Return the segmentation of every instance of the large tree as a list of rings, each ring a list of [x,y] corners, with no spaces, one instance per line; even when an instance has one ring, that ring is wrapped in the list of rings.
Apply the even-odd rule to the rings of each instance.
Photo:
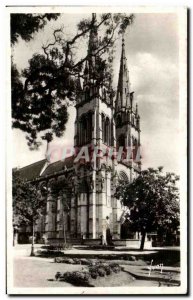
[[[14,79],[16,71],[12,67],[12,82],[17,82],[12,87],[12,107],[13,127],[18,128],[25,132],[28,140],[29,147],[38,147],[43,139],[51,141],[55,135],[59,137],[63,134],[68,117],[67,110],[68,104],[77,99],[76,96],[80,91],[80,79],[85,79],[88,75],[84,70],[86,60],[96,60],[95,70],[93,70],[95,81],[89,84],[94,84],[99,87],[103,84],[107,86],[109,95],[112,98],[114,93],[112,86],[112,67],[115,41],[120,34],[124,33],[127,27],[133,23],[134,16],[125,14],[114,14],[106,13],[97,17],[98,21],[96,19],[96,14],[92,14],[92,18],[81,20],[77,25],[77,33],[70,38],[62,28],[56,29],[53,33],[53,40],[46,45],[42,46],[42,53],[34,54],[29,61],[29,66],[18,75],[17,80]],[[84,52],[81,57],[77,53],[81,54],[77,49],[88,40],[91,32],[100,31],[101,36],[93,51]]]
[[[140,248],[143,251],[146,233],[154,231],[172,232],[178,228],[179,224],[179,215],[180,211],[179,198],[179,191],[176,183],[179,179],[179,177],[173,173],[168,173],[164,174],[161,166],[157,169],[149,168],[149,169],[142,171],[140,175],[130,183],[121,181],[117,187],[115,195],[123,204],[129,208],[129,212],[126,217],[130,224],[130,228],[134,231],[141,232],[142,238]]]
[[[39,217],[45,214],[46,204],[46,200],[47,190],[42,185],[42,189],[38,189],[35,183],[31,183],[26,181],[22,179],[18,170],[13,170],[12,182],[13,188],[12,186],[13,212],[13,226],[19,227],[24,225],[32,227],[32,235],[31,256],[35,255],[34,254],[34,243],[35,225]]]

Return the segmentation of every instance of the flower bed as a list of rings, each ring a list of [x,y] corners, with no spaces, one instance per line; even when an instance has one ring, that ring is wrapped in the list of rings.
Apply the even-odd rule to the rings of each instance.
[[[72,272],[66,272],[62,274],[63,273],[58,272],[56,273],[55,278],[56,280],[65,281],[77,286],[89,286],[89,280],[92,279],[96,279],[99,277],[103,277],[108,276],[114,273],[115,274],[119,273],[122,269],[119,265],[120,264],[112,263],[110,264],[98,262],[93,265],[90,265],[87,270]]]
[[[68,244],[61,243],[59,244],[47,245],[43,245],[41,248],[45,250],[49,250],[53,251],[56,250],[56,251],[68,249],[72,249],[72,245],[68,243]]]
[[[88,265],[88,266],[93,264],[92,260],[84,258],[74,258],[62,257],[59,257],[55,258],[54,262],[57,263],[75,264]]]

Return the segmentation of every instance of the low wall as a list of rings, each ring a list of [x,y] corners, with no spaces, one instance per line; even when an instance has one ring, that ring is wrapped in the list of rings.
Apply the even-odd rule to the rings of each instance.
[[[139,249],[141,241],[138,239],[113,239],[112,241],[114,246],[121,246],[123,247]],[[87,245],[101,245],[101,239],[84,239],[82,244]],[[144,249],[148,249],[152,247],[152,242],[150,241],[145,241]]]
[[[114,245],[116,246],[120,246],[132,248],[139,248],[140,246],[140,240],[138,239],[115,239],[117,240],[113,240]]]
[[[101,239],[83,239],[82,242],[83,245],[101,245]]]
[[[48,238],[46,244],[53,244],[51,245],[58,244],[64,244],[64,239],[62,238]],[[82,244],[82,240],[81,239],[71,238],[72,239],[67,238],[66,241],[68,244],[75,245],[80,245]]]
[[[138,239],[115,239],[114,241],[113,239],[114,246],[120,246],[130,248],[140,248],[141,241]],[[150,241],[145,241],[144,248],[147,249],[151,248],[152,246],[152,242]]]

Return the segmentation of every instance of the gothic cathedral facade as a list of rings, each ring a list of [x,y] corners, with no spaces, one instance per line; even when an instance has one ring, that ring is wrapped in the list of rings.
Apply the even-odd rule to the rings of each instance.
[[[120,66],[116,96],[114,98],[110,96],[106,87],[96,85],[95,69],[98,65],[97,57],[95,53],[98,41],[98,35],[97,31],[94,27],[90,33],[88,51],[91,54],[85,64],[84,77],[84,81],[82,85],[79,81],[76,105],[76,114],[74,140],[74,146],[77,155],[81,153],[81,159],[76,160],[74,156],[66,158],[64,161],[59,161],[51,164],[47,160],[19,169],[25,178],[32,173],[32,169],[35,165],[38,173],[30,180],[35,180],[40,185],[44,183],[48,186],[53,180],[66,179],[66,191],[65,195],[69,205],[69,211],[64,211],[64,203],[59,196],[56,200],[53,196],[48,195],[47,200],[47,210],[45,219],[38,221],[36,228],[36,232],[41,231],[51,240],[57,240],[63,238],[65,230],[68,238],[72,238],[99,239],[104,233],[106,220],[109,220],[110,231],[114,240],[121,238],[121,220],[124,209],[120,201],[114,197],[115,189],[119,179],[131,181],[139,174],[141,167],[140,155],[138,152],[138,159],[118,160],[116,155],[112,160],[105,154],[100,158],[99,152],[104,153],[108,153],[110,149],[124,149],[128,148],[139,151],[140,147],[140,117],[138,113],[138,108],[134,100],[134,93],[131,89],[125,51],[125,42],[122,38],[122,48],[120,62]],[[95,149],[98,151],[96,157],[88,162],[83,159],[83,155],[87,152],[93,156]]]

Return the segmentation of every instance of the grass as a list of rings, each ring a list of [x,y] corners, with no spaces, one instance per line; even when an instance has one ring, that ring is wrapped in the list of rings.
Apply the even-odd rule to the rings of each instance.
[[[60,264],[54,263],[53,259],[49,259],[33,257],[17,257],[14,261],[14,286],[17,287],[57,287],[73,287],[73,285],[69,283],[65,282],[56,281],[55,276],[56,272],[63,272],[81,270],[87,268],[84,266],[78,265]],[[158,286],[158,282],[152,282],[144,280],[133,280],[131,275],[130,275],[125,272],[121,271],[121,272],[112,276],[100,277],[96,280],[91,281],[90,284],[98,287],[125,286]]]

